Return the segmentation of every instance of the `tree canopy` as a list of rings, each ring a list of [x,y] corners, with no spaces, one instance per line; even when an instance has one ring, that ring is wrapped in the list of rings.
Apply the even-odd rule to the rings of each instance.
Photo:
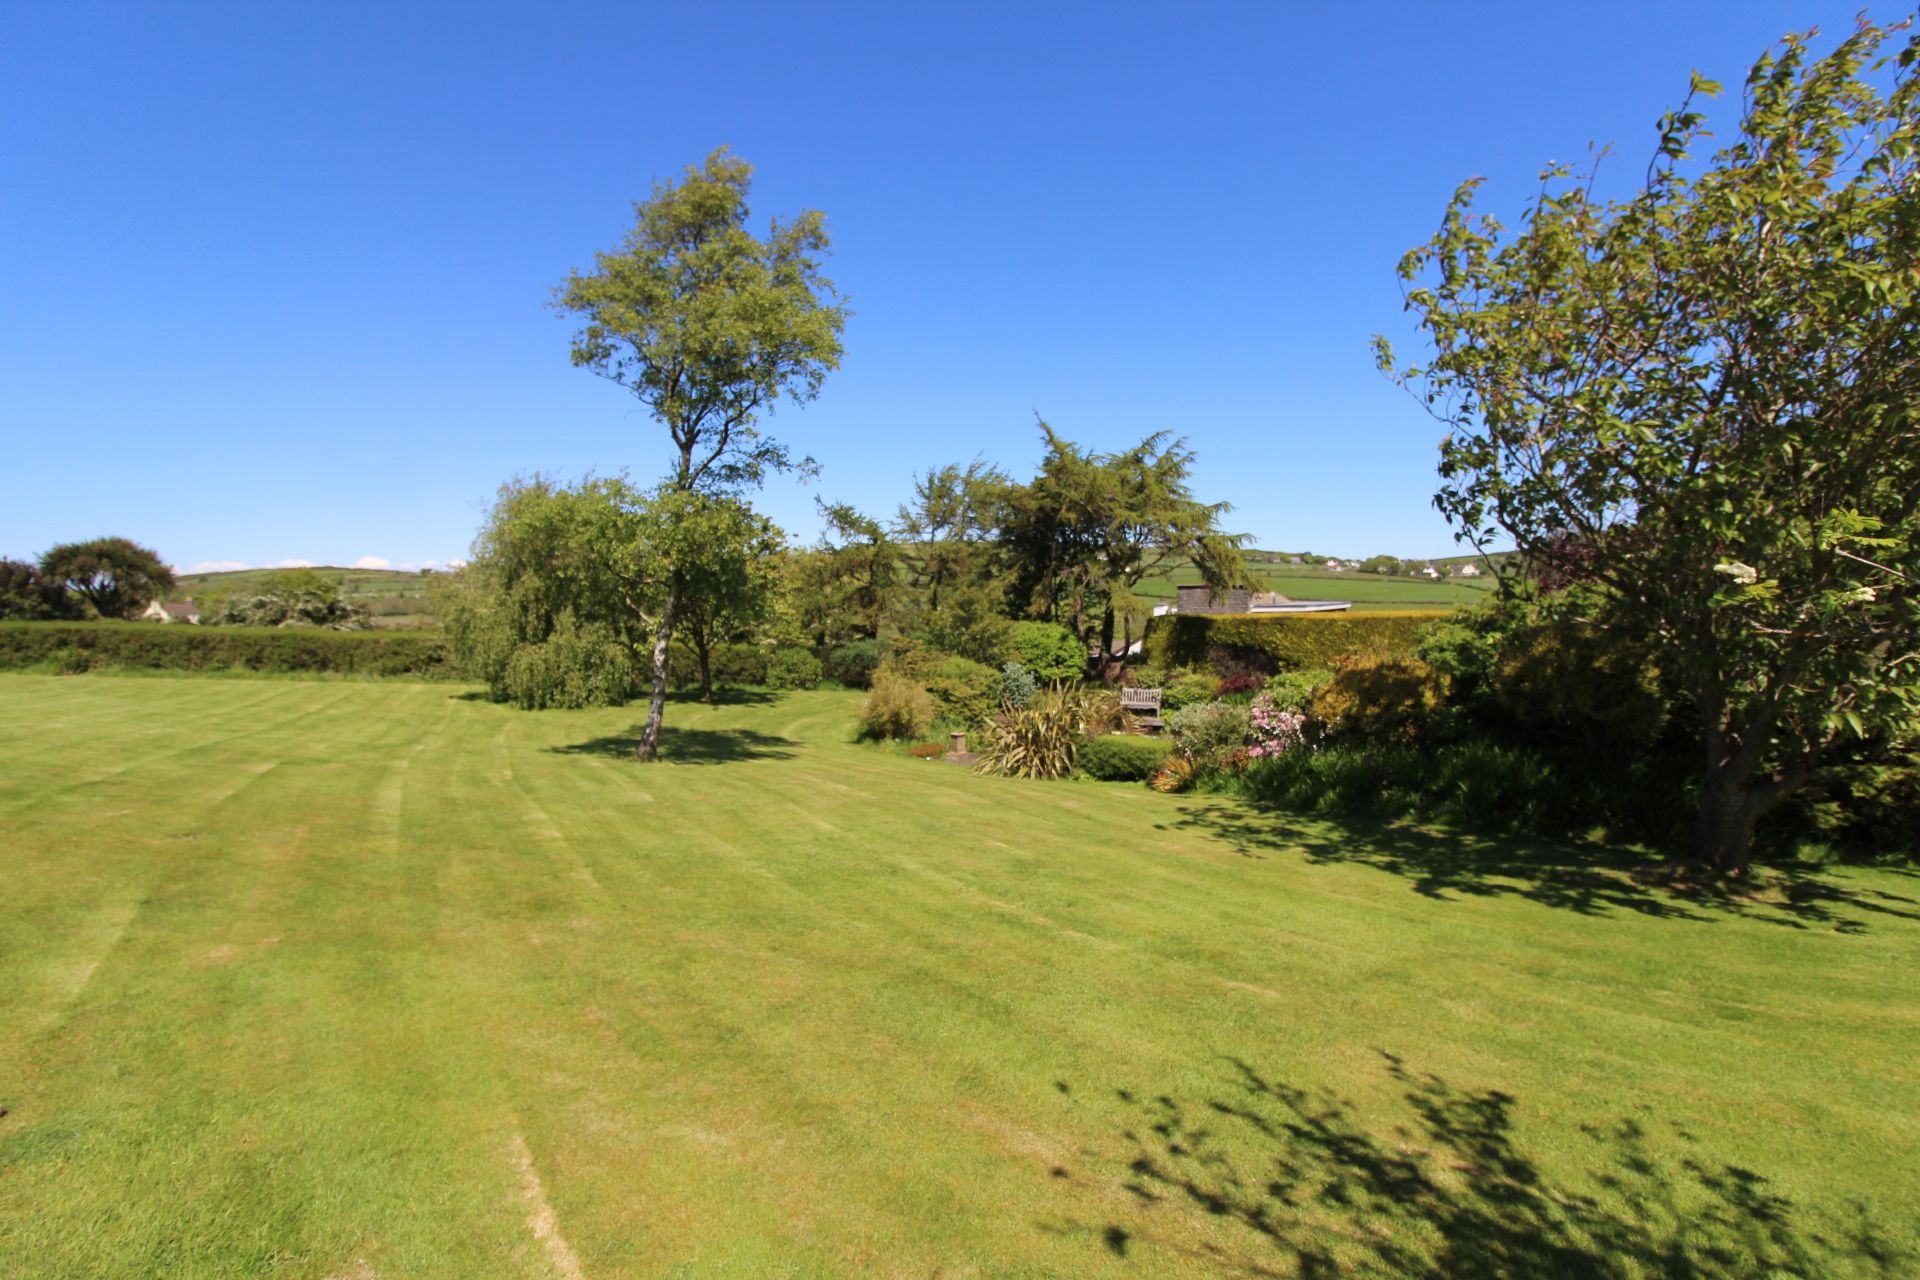
[[[1551,167],[1514,233],[1475,211],[1477,179],[1459,188],[1436,235],[1401,262],[1407,302],[1432,348],[1424,365],[1402,367],[1381,341],[1381,364],[1415,391],[1447,427],[1437,505],[1476,546],[1509,537],[1537,573],[1573,587],[1551,602],[1646,648],[1692,703],[1704,749],[1695,853],[1728,872],[1746,868],[1753,825],[1845,739],[1911,737],[1920,714],[1920,403],[1920,200],[1915,199],[1920,113],[1914,39],[1882,57],[1893,32],[1864,21],[1827,56],[1812,58],[1806,37],[1790,36],[1753,66],[1729,141],[1704,161],[1693,154],[1708,130],[1696,102],[1720,87],[1696,76],[1688,100],[1664,118],[1646,178],[1626,199],[1604,199],[1597,174]]]
[[[122,537],[103,537],[84,542],[55,545],[40,558],[39,571],[43,578],[78,594],[103,618],[131,618],[145,609],[154,600],[175,588],[172,571],[156,552]]]
[[[1046,450],[1034,480],[1008,494],[1003,542],[1015,566],[1015,590],[1038,616],[1066,622],[1083,640],[1091,639],[1096,618],[1101,652],[1111,653],[1116,624],[1126,627],[1123,646],[1142,610],[1132,591],[1145,578],[1179,560],[1189,561],[1210,587],[1248,585],[1251,580],[1240,554],[1241,536],[1222,533],[1218,522],[1231,508],[1225,503],[1203,503],[1194,497],[1188,482],[1195,453],[1168,432],[1154,433],[1130,449],[1102,454],[1073,445],[1042,420],[1039,424]]]
[[[678,489],[728,490],[758,483],[767,472],[795,465],[787,449],[760,431],[757,422],[783,398],[802,403],[815,397],[827,373],[838,367],[847,308],[820,270],[829,242],[823,213],[807,209],[788,222],[773,220],[764,239],[748,230],[751,165],[721,148],[685,172],[679,184],[656,184],[649,200],[635,204],[636,222],[617,251],[596,253],[594,271],[571,273],[557,291],[555,307],[583,321],[570,346],[573,363],[626,388],[667,428],[675,453],[668,483]]]

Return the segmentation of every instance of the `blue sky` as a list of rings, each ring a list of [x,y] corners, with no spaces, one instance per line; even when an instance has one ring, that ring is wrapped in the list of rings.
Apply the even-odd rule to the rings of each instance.
[[[816,495],[890,513],[921,468],[982,455],[1024,476],[1037,458],[1036,411],[1071,439],[1109,449],[1168,428],[1198,449],[1196,487],[1266,548],[1446,555],[1452,537],[1430,505],[1438,428],[1372,368],[1369,334],[1406,339],[1393,263],[1430,232],[1457,182],[1484,174],[1493,206],[1517,204],[1543,162],[1580,159],[1589,140],[1620,144],[1622,176],[1642,166],[1656,117],[1678,99],[1693,67],[1736,86],[1751,60],[1787,29],[1847,30],[1857,1],[1603,4],[1092,5],[14,4],[0,15],[0,555],[32,556],[54,542],[115,533],[152,545],[177,565],[449,561],[463,556],[492,489],[515,472],[662,471],[665,436],[620,390],[568,365],[568,325],[545,307],[554,284],[619,238],[648,188],[724,143],[756,164],[756,215],[824,209],[837,248],[829,271],[852,302],[845,363],[811,407],[777,414],[769,426],[824,467],[813,486],[776,479],[760,504],[799,538],[814,536]]]

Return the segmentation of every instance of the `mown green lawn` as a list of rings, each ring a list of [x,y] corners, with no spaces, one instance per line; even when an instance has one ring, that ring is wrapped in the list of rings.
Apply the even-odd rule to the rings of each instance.
[[[672,708],[667,763],[641,770],[623,758],[632,711],[522,714],[425,684],[0,676],[0,1106],[0,1274],[10,1277],[1530,1276],[1913,1275],[1920,1270],[1920,878],[1865,870],[1778,881],[1751,899],[1677,898],[1558,851],[1274,818],[1217,799],[1160,797],[1137,787],[998,781],[848,742],[853,695],[826,692]]]

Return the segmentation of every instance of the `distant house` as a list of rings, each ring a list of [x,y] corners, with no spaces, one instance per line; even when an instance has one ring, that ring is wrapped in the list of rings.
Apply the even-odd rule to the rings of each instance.
[[[1481,569],[1476,563],[1468,562],[1457,567],[1455,571],[1456,576],[1463,577],[1476,577],[1481,575]]]
[[[1156,608],[1155,615],[1162,616],[1166,613],[1215,615],[1336,612],[1351,609],[1351,602],[1330,600],[1294,600],[1277,593],[1233,589],[1223,594],[1214,592],[1204,585],[1176,586],[1176,599],[1173,605]]]
[[[156,600],[140,615],[141,619],[165,623],[179,623],[198,624],[202,617],[197,607],[190,601],[164,602]]]
[[[1327,571],[1337,572],[1344,571],[1347,566],[1339,560],[1335,559],[1327,559],[1323,566]]]
[[[1432,579],[1436,579],[1441,576],[1438,570],[1430,564],[1419,571],[1420,575]]]
[[[1299,565],[1303,564],[1303,558],[1298,555],[1293,555],[1288,557],[1287,562],[1292,565]]]

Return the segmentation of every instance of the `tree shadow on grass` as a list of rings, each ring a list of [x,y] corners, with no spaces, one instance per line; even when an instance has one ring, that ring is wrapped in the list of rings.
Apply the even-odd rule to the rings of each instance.
[[[1738,917],[1801,928],[1824,928],[1846,933],[1864,932],[1872,916],[1920,922],[1920,898],[1843,884],[1815,869],[1786,866],[1759,868],[1744,882],[1688,879],[1677,863],[1624,851],[1508,837],[1484,837],[1396,822],[1306,819],[1247,805],[1203,801],[1186,807],[1180,817],[1155,829],[1200,832],[1224,841],[1246,857],[1296,854],[1315,864],[1351,864],[1373,867],[1408,879],[1416,893],[1441,901],[1462,897],[1518,896],[1555,908],[1596,916],[1620,909],[1658,917],[1702,921]]]
[[[1343,1098],[1290,1086],[1234,1058],[1216,1095],[1199,1103],[1114,1091],[1123,1109],[1126,1171],[1119,1184],[1139,1210],[1121,1221],[1053,1225],[1048,1229],[1086,1236],[1090,1246],[1150,1266],[1143,1254],[1164,1250],[1187,1256],[1222,1274],[1310,1277],[1503,1277],[1512,1280],[1628,1280],[1635,1277],[1886,1276],[1913,1274],[1912,1220],[1899,1224],[1906,1243],[1888,1236],[1863,1205],[1853,1205],[1844,1224],[1816,1226],[1754,1171],[1711,1158],[1685,1129],[1650,1113],[1581,1128],[1589,1147],[1579,1154],[1591,1185],[1568,1185],[1524,1152],[1512,1131],[1517,1099],[1499,1090],[1460,1090],[1383,1052],[1386,1071],[1400,1084],[1412,1121],[1379,1132],[1365,1126]]]
[[[659,757],[662,763],[681,765],[708,765],[791,758],[798,744],[789,739],[748,729],[708,729],[663,725],[660,738]],[[596,737],[582,742],[549,748],[553,753],[633,759],[633,752],[642,740],[640,729],[636,728],[625,734]]]

